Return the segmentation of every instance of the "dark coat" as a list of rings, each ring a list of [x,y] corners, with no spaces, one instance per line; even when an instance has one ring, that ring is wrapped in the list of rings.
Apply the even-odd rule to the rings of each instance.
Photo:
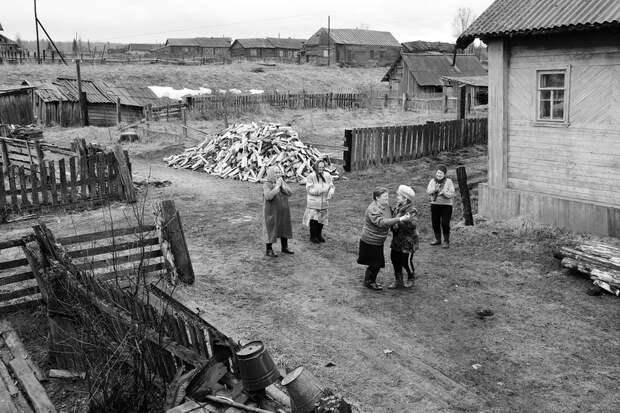
[[[264,227],[267,243],[271,243],[275,242],[277,238],[292,238],[292,228],[289,204],[288,199],[291,193],[290,189],[286,184],[278,190],[273,182],[268,181],[263,184],[264,208],[264,219],[265,217]]]
[[[392,208],[392,217],[401,217],[409,212],[411,218],[407,221],[395,223],[391,228],[393,235],[390,248],[397,251],[408,252],[412,253],[419,249],[419,234],[417,229],[418,219],[418,213],[412,202],[405,203],[406,204]]]

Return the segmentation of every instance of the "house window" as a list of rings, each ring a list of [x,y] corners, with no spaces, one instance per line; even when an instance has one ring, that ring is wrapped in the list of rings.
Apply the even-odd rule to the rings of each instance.
[[[374,50],[370,50],[370,59],[374,59]]]
[[[250,56],[254,56],[253,57],[257,56],[257,49],[250,49]]]
[[[329,57],[329,52],[326,48],[324,51],[323,49],[323,57]]]
[[[563,122],[567,121],[567,75],[566,70],[551,70],[547,71],[537,71],[537,121],[543,121]]]
[[[283,50],[279,50],[279,57],[284,57],[284,52]]]

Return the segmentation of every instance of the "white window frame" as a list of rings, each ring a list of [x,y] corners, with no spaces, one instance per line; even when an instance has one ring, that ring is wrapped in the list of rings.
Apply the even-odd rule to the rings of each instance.
[[[533,105],[535,113],[533,117],[535,126],[553,126],[566,127],[570,125],[569,119],[570,97],[570,83],[571,73],[570,66],[563,67],[543,68],[535,71],[535,92],[534,96],[535,104]],[[548,74],[564,74],[564,85],[563,90],[564,94],[563,109],[563,117],[556,119],[546,119],[540,117],[541,91],[540,85],[542,76]],[[551,115],[553,115],[553,107],[551,107]],[[552,95],[551,102],[553,102],[553,93]],[[556,88],[550,89],[549,90],[557,90]]]

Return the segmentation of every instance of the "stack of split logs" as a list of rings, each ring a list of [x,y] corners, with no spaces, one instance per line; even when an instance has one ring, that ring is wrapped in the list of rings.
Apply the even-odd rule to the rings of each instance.
[[[230,178],[253,182],[259,182],[266,178],[267,169],[271,166],[278,164],[282,167],[285,180],[290,181],[305,182],[305,177],[312,172],[312,166],[317,160],[326,159],[327,166],[326,170],[333,175],[337,174],[336,169],[331,166],[326,156],[313,147],[309,147],[300,140],[297,133],[293,128],[272,123],[252,123],[248,124],[236,124],[221,132],[213,138],[209,137],[197,147],[186,149],[183,153],[164,158],[165,162],[171,167],[204,171],[223,178]]]
[[[26,125],[26,126],[6,124],[7,125],[0,125],[0,136],[9,137],[9,138],[25,140],[42,139],[43,137],[43,130],[33,125]]]
[[[594,284],[612,294],[620,297],[620,249],[612,246],[600,243],[589,243],[575,246],[576,247],[563,247],[556,253],[556,257],[561,259],[561,262],[564,267],[574,269],[586,274],[593,280]]]

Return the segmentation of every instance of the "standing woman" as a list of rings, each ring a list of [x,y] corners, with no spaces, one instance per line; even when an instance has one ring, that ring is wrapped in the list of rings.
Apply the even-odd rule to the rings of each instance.
[[[454,185],[451,179],[446,177],[447,169],[444,165],[439,165],[436,172],[435,177],[430,180],[427,189],[427,193],[430,197],[431,207],[431,216],[432,224],[435,240],[430,245],[436,246],[442,244],[442,232],[443,234],[443,247],[448,249],[450,240],[450,223],[453,207],[453,198],[455,194],[455,190]]]
[[[332,197],[335,190],[331,174],[325,172],[325,161],[319,160],[313,166],[314,173],[309,174],[306,178],[307,204],[303,219],[303,225],[310,228],[310,241],[314,243],[326,242],[322,234],[323,226],[328,224],[328,213],[329,201]]]
[[[385,267],[385,261],[383,247],[391,226],[399,222],[403,222],[410,219],[410,215],[407,213],[399,218],[392,218],[389,206],[389,197],[388,190],[383,187],[378,187],[373,192],[373,200],[366,210],[362,233],[359,245],[359,253],[357,263],[363,265],[367,266],[364,283],[367,288],[375,290],[381,290],[384,288],[380,284],[376,282],[376,278],[381,268]]]
[[[282,253],[293,254],[288,248],[288,239],[292,237],[292,229],[288,199],[292,192],[287,184],[282,177],[282,169],[277,165],[267,169],[267,178],[263,185],[264,206],[264,210],[266,242],[266,255],[270,257],[278,257],[274,250],[273,252],[272,245],[276,239],[280,237]]]

